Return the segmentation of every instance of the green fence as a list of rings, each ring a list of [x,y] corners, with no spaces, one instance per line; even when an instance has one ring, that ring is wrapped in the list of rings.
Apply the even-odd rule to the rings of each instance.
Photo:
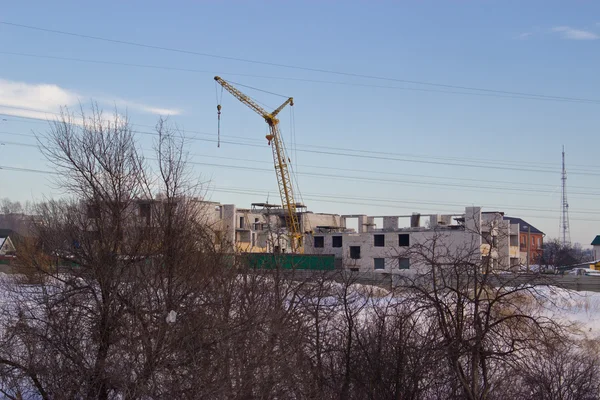
[[[335,257],[332,255],[311,255],[289,254],[257,253],[250,253],[242,255],[242,260],[246,262],[249,267],[257,269],[273,269],[278,268],[290,270],[294,269],[305,270],[335,270]]]

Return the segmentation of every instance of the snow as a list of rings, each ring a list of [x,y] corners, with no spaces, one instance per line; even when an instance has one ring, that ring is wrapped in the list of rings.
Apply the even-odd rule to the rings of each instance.
[[[173,310],[171,310],[168,314],[166,318],[166,322],[169,324],[172,324],[176,322],[177,314],[177,312]]]
[[[537,287],[536,290],[540,296],[546,296],[545,306],[546,310],[543,312],[550,317],[561,321],[573,323],[575,328],[583,334],[589,339],[596,338],[600,338],[600,293],[587,291],[576,291],[553,287]]]

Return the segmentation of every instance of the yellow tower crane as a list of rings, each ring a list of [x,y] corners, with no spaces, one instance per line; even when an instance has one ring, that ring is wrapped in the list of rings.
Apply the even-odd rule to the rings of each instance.
[[[287,162],[287,158],[278,126],[280,120],[275,117],[288,105],[293,106],[293,98],[289,98],[275,110],[269,113],[254,101],[229,83],[217,75],[213,79],[240,101],[260,115],[261,115],[269,127],[269,134],[265,135],[272,150],[275,170],[287,227],[290,240],[291,251],[294,253],[301,251],[302,243],[302,236],[300,229],[297,213],[297,205],[294,198],[293,187]],[[220,105],[218,105],[218,110],[220,113]]]

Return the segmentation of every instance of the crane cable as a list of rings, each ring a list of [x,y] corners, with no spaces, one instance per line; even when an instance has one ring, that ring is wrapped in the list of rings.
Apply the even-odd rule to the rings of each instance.
[[[300,185],[298,175],[298,164],[297,141],[296,133],[295,112],[294,107],[290,107],[290,126],[292,146],[291,151],[293,159],[292,167],[292,171],[295,185],[295,190],[300,201],[304,206],[305,202],[300,189]],[[307,217],[305,226],[303,226],[304,232],[312,232],[313,230],[309,220]]]
[[[223,92],[223,88],[221,85],[221,89],[220,98],[219,95],[218,86],[220,86],[216,81],[215,84],[215,90],[217,105],[218,125],[218,130],[217,147],[220,148],[220,132],[221,112],[221,104]]]
[[[223,79],[223,81],[231,85],[243,87],[262,92],[276,96],[278,96],[284,98],[288,98],[288,96],[283,95],[276,93],[268,91],[254,87]],[[264,107],[268,110],[273,110],[274,108],[272,106],[259,101],[255,98],[246,94],[244,95],[247,97],[258,104]]]
[[[224,81],[232,85],[239,86],[247,88],[265,93],[277,96],[284,98],[288,98],[289,96],[284,95],[265,90],[261,89],[255,87],[242,84],[237,82],[229,81],[226,80]]]

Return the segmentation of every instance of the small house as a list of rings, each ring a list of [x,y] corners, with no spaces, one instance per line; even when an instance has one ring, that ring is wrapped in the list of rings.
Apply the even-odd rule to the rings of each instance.
[[[0,256],[10,255],[14,254],[16,250],[10,238],[11,237],[6,236],[4,237],[0,237]]]

